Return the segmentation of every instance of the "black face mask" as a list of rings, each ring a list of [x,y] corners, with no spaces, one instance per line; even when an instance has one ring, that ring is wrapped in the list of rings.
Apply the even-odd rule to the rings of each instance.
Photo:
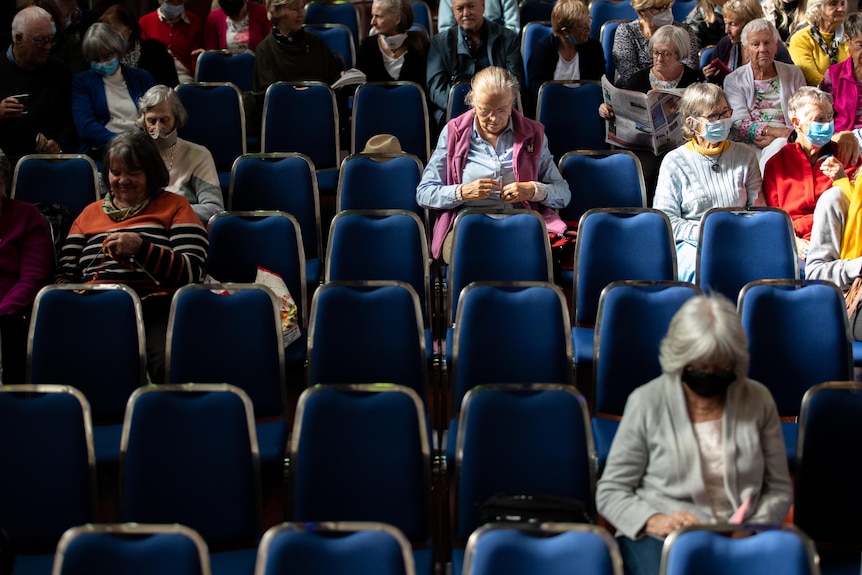
[[[244,0],[219,0],[219,5],[225,14],[230,17],[238,15],[241,11],[244,5]]]
[[[682,371],[681,378],[683,382],[685,382],[694,393],[702,397],[709,398],[715,397],[725,392],[729,386],[736,380],[736,373],[732,370],[716,370],[711,373],[703,370],[687,368]]]

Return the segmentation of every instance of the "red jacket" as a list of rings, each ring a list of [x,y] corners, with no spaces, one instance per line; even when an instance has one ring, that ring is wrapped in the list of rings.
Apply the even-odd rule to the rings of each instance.
[[[249,39],[248,44],[249,50],[254,51],[259,43],[269,34],[273,26],[268,18],[266,9],[263,5],[252,2],[248,2]],[[206,20],[204,36],[204,47],[208,50],[226,49],[227,17],[220,7],[211,12]]]
[[[162,43],[176,60],[182,63],[192,76],[195,69],[195,61],[192,57],[192,51],[203,48],[203,29],[202,24],[198,16],[188,11],[184,12],[184,18],[173,24],[169,24],[160,20],[158,9],[141,17],[139,21],[142,39],[154,39]]]

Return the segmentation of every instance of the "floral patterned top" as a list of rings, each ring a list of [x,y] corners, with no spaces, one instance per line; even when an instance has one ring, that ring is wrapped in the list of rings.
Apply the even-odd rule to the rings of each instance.
[[[780,78],[776,74],[774,78],[754,81],[754,105],[750,111],[750,119],[734,122],[734,140],[746,143],[752,143],[768,127],[786,128],[785,116],[781,106]]]

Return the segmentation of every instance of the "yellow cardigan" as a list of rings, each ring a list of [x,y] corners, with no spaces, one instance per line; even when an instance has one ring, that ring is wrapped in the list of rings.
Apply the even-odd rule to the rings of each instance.
[[[828,56],[810,34],[810,25],[795,32],[790,38],[788,50],[795,65],[801,68],[808,85],[813,86],[818,86],[822,80],[826,71],[831,64]],[[850,57],[845,40],[839,44],[838,55],[838,63]],[[821,34],[827,43],[831,43],[835,34]]]

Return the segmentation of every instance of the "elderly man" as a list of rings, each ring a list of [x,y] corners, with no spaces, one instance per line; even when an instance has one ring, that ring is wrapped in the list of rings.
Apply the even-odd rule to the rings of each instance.
[[[38,7],[26,7],[15,16],[12,23],[12,43],[0,61],[0,146],[6,153],[13,165],[24,155],[36,153],[58,153],[76,150],[76,135],[71,113],[71,74],[63,63],[49,55],[53,37],[51,17],[48,12]]]
[[[519,3],[517,0],[491,0],[486,3],[485,9],[483,14],[485,19],[503,23],[506,27],[519,35],[521,28],[520,22]],[[438,9],[438,16],[437,27],[439,34],[456,25],[451,0],[441,0]]]
[[[435,36],[430,43],[427,68],[427,93],[432,104],[434,119],[439,127],[444,124],[450,89],[456,83],[469,82],[475,73],[489,66],[496,66],[506,69],[515,75],[521,87],[525,86],[523,62],[520,52],[519,38],[517,34],[499,24],[484,18],[485,0],[453,0],[452,5],[457,25]]]

